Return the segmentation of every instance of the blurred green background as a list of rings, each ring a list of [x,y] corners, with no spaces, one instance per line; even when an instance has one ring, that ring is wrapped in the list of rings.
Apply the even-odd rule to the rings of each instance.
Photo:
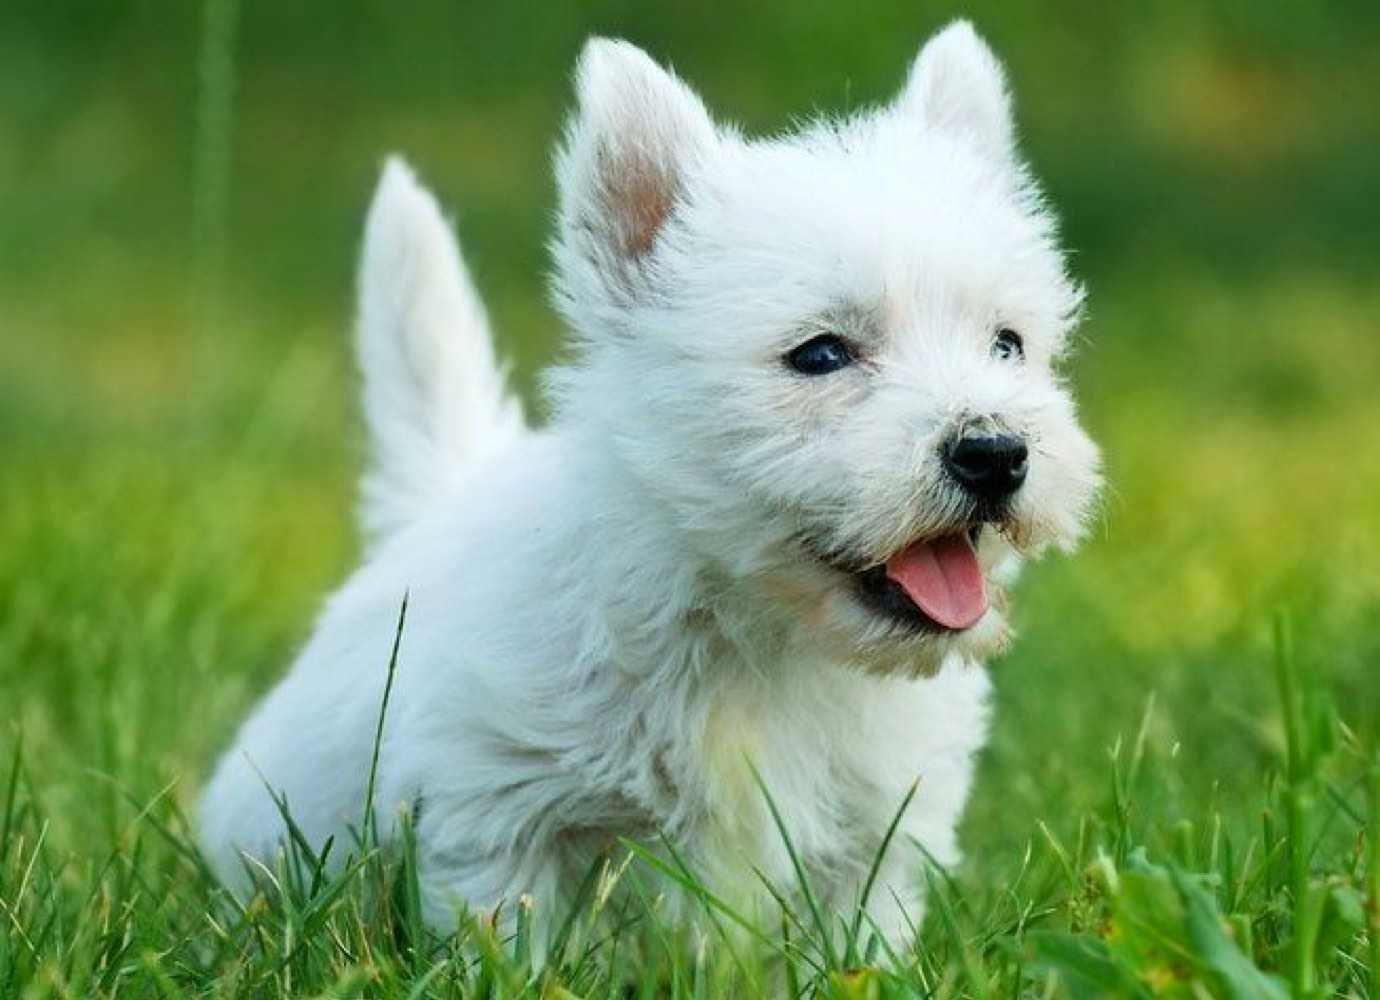
[[[722,116],[770,132],[813,110],[836,111],[889,99],[923,38],[954,15],[970,16],[1009,65],[1026,151],[1059,211],[1091,300],[1075,377],[1090,428],[1105,448],[1111,486],[1102,520],[1083,553],[1032,569],[1017,599],[1022,639],[996,666],[1000,710],[966,833],[975,874],[1017,851],[1040,817],[1068,836],[1078,811],[1105,797],[1106,749],[1133,733],[1153,693],[1153,741],[1178,761],[1160,788],[1164,810],[1221,807],[1233,823],[1233,782],[1274,764],[1281,737],[1269,676],[1269,617],[1292,607],[1307,663],[1331,676],[1348,721],[1374,734],[1380,710],[1380,11],[1373,2],[946,4],[499,4],[323,2],[114,3],[7,0],[0,8],[0,698],[22,731],[35,793],[59,822],[55,837],[76,851],[122,824],[121,785],[145,794],[172,782],[185,803],[253,698],[280,673],[325,593],[350,569],[358,551],[350,517],[361,446],[347,334],[361,218],[383,154],[403,150],[456,215],[469,261],[528,398],[536,369],[559,355],[561,335],[542,288],[553,196],[548,157],[569,99],[568,69],[588,33],[622,34],[674,65]]]

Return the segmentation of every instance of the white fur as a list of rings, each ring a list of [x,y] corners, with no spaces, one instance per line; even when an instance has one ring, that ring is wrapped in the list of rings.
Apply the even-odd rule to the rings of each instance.
[[[368,217],[361,269],[357,344],[372,465],[362,484],[361,522],[368,536],[378,541],[457,497],[476,476],[484,458],[504,451],[525,428],[520,405],[506,390],[496,366],[486,313],[471,283],[458,248],[431,194],[419,185],[407,165],[395,157],[387,163]]]
[[[628,43],[591,40],[577,68],[578,103],[557,161],[561,201],[554,295],[576,338],[577,360],[549,375],[556,416],[546,430],[527,431],[495,368],[481,310],[433,201],[397,163],[386,170],[369,222],[361,278],[360,352],[374,449],[364,519],[381,544],[330,604],[292,671],[247,722],[213,778],[200,812],[205,851],[228,882],[244,885],[242,855],[271,863],[284,832],[268,787],[281,792],[306,836],[316,845],[361,823],[374,733],[399,603],[412,596],[378,767],[377,810],[386,837],[399,810],[419,810],[418,840],[429,919],[446,928],[462,903],[486,909],[531,893],[549,930],[590,864],[621,837],[666,837],[719,893],[767,907],[754,867],[784,891],[794,884],[789,861],[745,762],[758,767],[826,904],[849,909],[886,825],[913,781],[920,782],[869,907],[891,937],[921,917],[918,843],[945,864],[957,859],[954,831],[986,729],[988,680],[977,660],[1005,640],[1004,595],[1022,555],[1075,542],[1098,484],[1097,456],[1054,369],[1076,318],[1081,292],[1067,279],[1051,223],[1015,153],[1004,82],[994,56],[962,22],[928,42],[894,105],[771,140],[749,141],[713,122],[690,90]],[[862,606],[847,575],[820,560],[819,550],[874,564],[918,537],[953,529],[961,505],[938,465],[938,443],[966,420],[997,420],[1031,442],[1031,471],[1004,534],[986,530],[979,557],[997,598],[980,623],[962,634],[918,634]],[[781,357],[820,330],[844,328],[862,350],[858,364],[823,378],[793,374]],[[1025,363],[998,361],[989,347],[999,326],[1024,335]]]

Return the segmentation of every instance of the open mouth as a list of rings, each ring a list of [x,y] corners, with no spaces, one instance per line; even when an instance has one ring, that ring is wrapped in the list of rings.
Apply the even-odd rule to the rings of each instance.
[[[861,599],[873,610],[919,631],[934,632],[959,632],[972,627],[984,616],[989,604],[985,581],[978,559],[976,548],[983,529],[983,523],[976,523],[964,530],[914,542],[891,556],[883,563],[854,574]]]

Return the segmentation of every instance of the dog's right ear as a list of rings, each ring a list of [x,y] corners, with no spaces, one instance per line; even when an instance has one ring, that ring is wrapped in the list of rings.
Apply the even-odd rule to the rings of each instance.
[[[556,161],[560,203],[560,237],[556,256],[564,296],[582,279],[594,279],[616,303],[636,296],[641,285],[643,261],[652,251],[684,189],[685,179],[717,141],[716,129],[700,99],[688,87],[635,46],[625,41],[595,38],[586,43],[576,69],[577,106],[568,123]]]
[[[959,20],[951,23],[926,42],[912,66],[907,83],[898,101],[899,114],[920,127],[944,132],[964,138],[980,150],[1001,157],[1011,157],[1014,147],[1014,129],[1010,97],[1001,63],[968,21]]]

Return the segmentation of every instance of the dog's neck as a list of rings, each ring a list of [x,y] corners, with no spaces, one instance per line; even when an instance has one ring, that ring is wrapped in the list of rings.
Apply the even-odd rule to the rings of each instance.
[[[685,524],[684,513],[646,488],[633,469],[602,442],[604,447],[590,447],[591,441],[570,450],[582,457],[580,500],[594,515],[580,525],[576,550],[583,587],[583,611],[617,666],[630,675],[650,677],[665,673],[707,675],[729,660],[735,669],[766,675],[786,655],[794,628],[789,612],[772,601],[708,550],[706,540]]]

